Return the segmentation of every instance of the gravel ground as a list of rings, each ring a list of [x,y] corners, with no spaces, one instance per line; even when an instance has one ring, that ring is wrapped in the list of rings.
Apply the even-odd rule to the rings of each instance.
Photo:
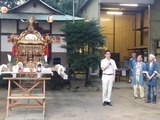
[[[7,89],[2,89],[1,87],[0,92],[0,120],[4,120],[5,119],[6,107],[6,103],[7,93]]]
[[[133,97],[133,93],[131,85],[129,85],[124,82],[119,82],[121,83],[116,83],[113,90],[112,99],[113,106],[112,107],[106,106],[104,107],[102,106],[101,91],[94,91],[83,88],[83,89],[79,88],[77,91],[65,89],[57,91],[49,90],[46,91],[46,98],[47,96],[46,103],[47,108],[46,111],[46,115],[45,120],[159,120],[160,118],[160,93],[158,92],[157,104],[147,104],[141,99],[134,99]],[[10,115],[8,119],[5,120],[44,120],[42,119],[44,118],[40,117],[42,111],[40,111],[36,109],[27,109],[27,113],[25,109],[20,109],[14,110],[10,112]],[[6,89],[0,89],[0,120],[4,120],[5,119],[6,97],[7,93]],[[160,88],[158,88],[158,91],[160,91]],[[36,113],[38,113],[39,111],[40,115]]]

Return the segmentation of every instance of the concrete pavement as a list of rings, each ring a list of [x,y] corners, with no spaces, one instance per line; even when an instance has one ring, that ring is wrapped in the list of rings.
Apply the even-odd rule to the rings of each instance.
[[[37,109],[14,109],[9,113],[9,117],[5,119],[6,120],[44,120],[42,119],[49,120],[152,120],[159,120],[160,118],[160,89],[158,86],[158,97],[157,101],[158,101],[156,105],[152,104],[146,104],[143,100],[139,99],[134,99],[133,97],[133,93],[131,85],[126,83],[127,82],[118,82],[114,84],[112,99],[113,106],[112,107],[106,106],[104,107],[102,106],[101,91],[96,91],[86,88],[79,88],[77,91],[65,89],[58,91],[47,90],[46,93],[46,99],[47,97],[46,104],[46,114],[45,118],[43,118],[42,111],[43,110]],[[3,107],[6,107],[5,98],[2,99],[4,100],[0,99],[1,104],[3,100]],[[101,87],[101,83],[93,83],[93,84],[99,86],[97,87]],[[4,120],[4,119],[0,115],[0,120]],[[3,114],[5,114],[5,109],[3,109]],[[6,97],[5,93],[3,93],[4,97],[5,97]],[[31,101],[27,101],[25,102],[29,102]]]

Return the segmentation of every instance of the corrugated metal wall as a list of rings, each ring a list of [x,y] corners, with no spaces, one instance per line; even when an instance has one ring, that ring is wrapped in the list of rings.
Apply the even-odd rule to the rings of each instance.
[[[99,20],[99,5],[98,0],[93,0],[90,2],[89,3],[86,8],[85,6],[82,12],[82,17],[87,19],[90,20],[94,19]]]
[[[155,4],[150,6],[150,18],[149,16],[150,20],[149,25],[150,25],[150,29],[148,30],[150,30],[149,34],[150,32],[149,37],[149,53],[151,53],[156,54],[156,52],[158,45],[157,47],[157,42],[155,41],[160,41],[160,11],[159,13],[160,9],[160,0],[155,0]],[[160,62],[160,54],[157,54],[157,58],[158,62]]]
[[[127,50],[134,47],[138,47],[141,46],[141,37],[140,30],[136,31],[133,30],[134,28],[135,20],[136,18],[136,27],[137,29],[140,28],[140,21],[141,17],[140,14],[134,15],[127,15],[115,16],[115,29],[114,27],[114,16],[105,14],[101,14],[101,20],[100,24],[102,28],[103,32],[101,33],[106,36],[105,41],[106,39],[106,45],[108,50],[109,48],[112,52],[119,53],[120,53],[120,59],[122,62],[125,58],[130,56],[130,51]],[[146,29],[144,33],[143,46],[148,45],[148,29]],[[145,27],[148,27],[148,15],[146,10],[144,17],[144,23]],[[115,35],[115,44],[115,46],[113,40],[114,42],[113,36]],[[114,33],[114,28],[115,30],[115,34]],[[136,35],[135,33],[136,32]],[[113,50],[114,49],[116,50]]]

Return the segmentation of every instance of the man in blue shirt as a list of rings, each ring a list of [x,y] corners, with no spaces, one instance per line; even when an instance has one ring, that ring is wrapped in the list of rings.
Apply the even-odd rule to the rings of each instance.
[[[144,101],[144,89],[143,85],[144,81],[144,76],[143,72],[146,71],[146,66],[144,62],[143,63],[143,59],[142,55],[139,55],[137,58],[137,62],[135,64],[133,68],[132,74],[133,76],[132,83],[134,91],[134,95],[135,99],[138,98],[138,88],[139,90],[140,96]]]
[[[157,92],[157,79],[158,81],[157,75],[159,70],[159,66],[157,62],[156,61],[155,56],[152,54],[150,54],[149,57],[149,61],[146,65],[146,77],[147,75],[146,84],[146,92],[147,98],[146,103],[150,103],[153,102],[151,103],[156,104]],[[152,102],[151,100],[151,88],[153,93]]]
[[[129,66],[130,72],[129,77],[130,75],[128,83],[131,83],[132,81],[132,73],[134,65],[137,61],[136,57],[136,53],[133,52],[131,55],[131,58],[129,62]]]

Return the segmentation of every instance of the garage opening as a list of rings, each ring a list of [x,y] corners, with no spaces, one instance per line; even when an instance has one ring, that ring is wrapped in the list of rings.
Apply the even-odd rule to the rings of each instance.
[[[116,55],[120,57],[118,62],[117,60],[117,65],[121,67],[124,62],[124,61],[129,60],[131,52],[135,52],[144,56],[144,61],[147,62],[147,58],[148,52],[147,54],[148,42],[148,27],[149,25],[148,20],[149,14],[149,10],[147,5],[129,4],[101,4],[100,9],[100,24],[102,28],[102,32],[105,37],[106,44],[105,45],[106,49],[107,49],[111,50],[115,57],[117,59]]]

